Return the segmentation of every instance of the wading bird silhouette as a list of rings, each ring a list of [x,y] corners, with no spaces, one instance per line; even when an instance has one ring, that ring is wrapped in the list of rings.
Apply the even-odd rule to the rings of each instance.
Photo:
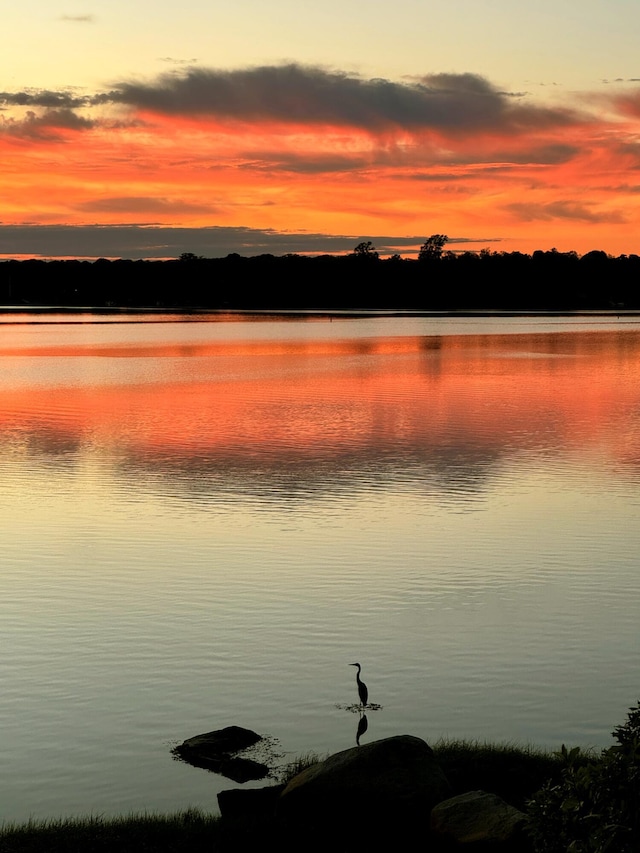
[[[366,684],[362,681],[360,677],[361,667],[360,663],[354,663],[348,665],[356,666],[358,670],[356,677],[356,679],[360,701],[362,706],[366,706],[368,699],[368,690]]]

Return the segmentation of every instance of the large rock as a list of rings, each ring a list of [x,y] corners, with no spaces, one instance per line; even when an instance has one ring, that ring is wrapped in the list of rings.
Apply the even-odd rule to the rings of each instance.
[[[501,849],[526,850],[526,842],[524,837],[525,815],[496,795],[482,791],[472,791],[443,801],[436,805],[431,812],[431,830],[436,835],[463,848]]]
[[[252,820],[258,817],[274,817],[279,797],[285,786],[280,784],[256,789],[229,789],[221,791],[217,794],[218,803],[221,815],[224,819],[243,819]]]
[[[379,832],[393,828],[393,833],[409,826],[423,826],[427,832],[430,811],[434,805],[450,795],[451,789],[430,747],[418,737],[403,735],[374,742],[340,752],[304,770],[288,783],[279,800],[278,815],[287,822],[314,828],[330,835],[333,827],[339,828],[342,839],[349,830],[354,838],[379,837]]]

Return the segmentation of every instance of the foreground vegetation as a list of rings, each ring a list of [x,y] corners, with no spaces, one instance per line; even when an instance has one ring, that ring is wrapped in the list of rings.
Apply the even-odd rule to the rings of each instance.
[[[630,708],[627,721],[613,730],[615,744],[597,755],[584,755],[579,748],[568,750],[563,746],[559,756],[562,762],[560,781],[549,780],[533,797],[529,805],[530,829],[537,853],[608,853],[637,853],[640,849],[640,702],[634,707]]]
[[[4,853],[74,853],[81,851],[94,851],[98,853],[151,853],[193,853],[237,850],[268,849],[273,845],[280,851],[300,847],[309,849],[309,839],[285,839],[280,828],[257,821],[253,824],[228,822],[196,810],[189,810],[172,816],[134,816],[112,819],[94,817],[81,820],[57,820],[10,826],[0,831],[0,850]],[[440,741],[433,748],[456,793],[479,788],[494,791],[523,809],[526,801],[549,777],[560,780],[561,761],[558,756],[533,749],[456,741]],[[307,765],[315,762],[316,756],[310,755],[288,767],[286,776],[293,776]]]
[[[154,851],[164,851],[168,853],[210,851],[228,849],[222,846],[221,821],[217,817],[206,815],[194,809],[179,814],[168,816],[134,816],[111,819],[96,817],[75,820],[67,819],[39,822],[33,821],[20,826],[11,826],[0,831],[0,850],[4,853],[75,853],[82,851],[92,851],[96,853],[150,853]]]
[[[514,806],[528,811],[530,836],[535,853],[636,853],[640,848],[640,703],[631,709],[626,722],[612,732],[616,744],[600,752],[585,752],[577,748],[550,753],[530,748],[459,741],[440,741],[432,747],[455,793],[481,789],[498,794]],[[232,822],[193,809],[171,816],[135,816],[113,819],[56,820],[6,827],[0,830],[0,852],[7,853],[79,853],[86,850],[98,853],[191,853],[263,849],[314,850],[313,839],[288,836],[273,820]],[[291,777],[318,758],[310,755],[288,767],[286,776]],[[338,840],[334,849],[341,850]]]

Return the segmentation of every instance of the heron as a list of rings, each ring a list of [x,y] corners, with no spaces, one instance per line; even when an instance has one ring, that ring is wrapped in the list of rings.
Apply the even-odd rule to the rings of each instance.
[[[354,663],[348,665],[356,666],[358,670],[356,677],[357,684],[359,697],[361,702],[362,706],[366,706],[368,699],[368,689],[365,683],[360,678],[361,667],[360,663]]]

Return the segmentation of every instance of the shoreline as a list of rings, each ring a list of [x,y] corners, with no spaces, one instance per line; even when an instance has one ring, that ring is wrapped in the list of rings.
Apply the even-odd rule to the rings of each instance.
[[[33,818],[25,822],[0,821],[0,848],[3,853],[45,853],[67,853],[71,850],[90,850],[94,853],[136,853],[147,850],[156,853],[214,853],[225,850],[254,850],[264,846],[267,839],[280,850],[299,850],[301,845],[314,850],[312,837],[301,838],[300,834],[282,825],[274,814],[252,813],[223,818],[217,813],[188,808],[174,813],[141,813],[106,818],[99,815],[71,818]],[[439,740],[431,747],[455,794],[478,789],[491,791],[524,812],[528,801],[550,778],[559,779],[562,766],[560,754],[528,745],[495,744],[457,740]],[[285,784],[307,766],[323,759],[311,755],[290,765],[290,772],[279,779],[271,779],[267,788]],[[229,788],[244,790],[230,781]],[[397,834],[402,835],[402,827],[396,827]]]
[[[255,316],[272,317],[321,317],[374,318],[381,317],[470,318],[553,318],[600,317],[615,318],[640,317],[640,309],[587,309],[565,310],[537,309],[496,309],[456,308],[435,310],[394,308],[319,308],[307,309],[223,308],[191,307],[71,306],[6,305],[0,307],[0,317],[55,315],[64,316],[93,316],[128,317],[132,316],[159,317],[247,317]]]

